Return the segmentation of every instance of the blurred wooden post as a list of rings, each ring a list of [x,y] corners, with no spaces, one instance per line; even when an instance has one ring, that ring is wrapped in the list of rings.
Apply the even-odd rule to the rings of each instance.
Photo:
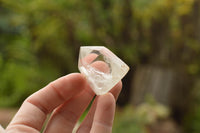
[[[163,104],[168,105],[170,104],[170,93],[173,91],[174,87],[173,87],[175,83],[175,74],[172,70],[168,68],[164,68],[152,66],[145,66],[137,69],[134,80],[132,85],[134,89],[132,93],[133,93],[131,100],[131,103],[135,105],[139,104],[143,102],[144,102],[145,97],[147,94],[151,94],[156,100]]]
[[[172,114],[177,121],[181,121],[182,117],[183,116],[185,112],[187,112],[190,100],[190,91],[189,87],[193,87],[191,85],[191,79],[188,79],[188,76],[184,74],[181,70],[177,70],[169,68],[150,65],[148,66],[142,66],[140,67],[136,70],[132,84],[131,100],[130,100],[132,105],[138,105],[146,101],[145,100],[145,99],[148,94],[152,96],[156,101],[169,107],[172,109]]]

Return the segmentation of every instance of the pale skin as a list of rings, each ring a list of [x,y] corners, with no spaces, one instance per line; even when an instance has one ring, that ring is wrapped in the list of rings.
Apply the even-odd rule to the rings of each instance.
[[[43,132],[45,133],[71,133],[75,125],[84,111],[92,100],[95,95],[89,86],[84,76],[79,73],[74,73],[60,78],[52,82],[45,87],[30,96],[25,100],[17,113],[6,129],[6,133],[40,133],[48,114],[52,113]],[[87,115],[81,124],[76,133],[111,133],[113,124],[114,116],[116,105],[116,101],[122,87],[121,81],[111,89],[111,91],[106,94],[96,97]]]

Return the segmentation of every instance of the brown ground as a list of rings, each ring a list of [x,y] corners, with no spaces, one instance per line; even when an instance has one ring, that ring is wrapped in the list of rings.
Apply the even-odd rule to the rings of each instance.
[[[169,119],[161,121],[160,121],[156,123],[153,125],[151,125],[147,127],[148,131],[148,133],[182,133],[181,129],[180,128],[173,120]]]
[[[1,109],[0,107],[0,124],[5,128],[8,124],[17,111],[17,109]]]

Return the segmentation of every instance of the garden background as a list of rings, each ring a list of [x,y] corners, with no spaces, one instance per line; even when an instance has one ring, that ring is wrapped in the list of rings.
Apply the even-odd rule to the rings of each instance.
[[[87,45],[102,45],[109,48],[130,66],[130,71],[123,80],[123,89],[118,101],[115,121],[113,131],[115,133],[200,133],[200,0],[92,0],[86,0],[82,1],[78,0],[0,0],[0,109],[0,122],[5,127],[10,119],[26,97],[48,84],[50,82],[61,76],[78,71],[77,63],[79,50],[80,46]]]

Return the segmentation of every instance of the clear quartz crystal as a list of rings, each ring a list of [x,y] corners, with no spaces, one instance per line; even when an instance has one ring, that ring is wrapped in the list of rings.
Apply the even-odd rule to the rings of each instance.
[[[80,49],[78,65],[78,67],[80,71],[86,78],[90,86],[97,95],[102,95],[106,93],[116,85],[126,74],[129,70],[129,67],[119,58],[108,49],[102,46],[82,46]]]

